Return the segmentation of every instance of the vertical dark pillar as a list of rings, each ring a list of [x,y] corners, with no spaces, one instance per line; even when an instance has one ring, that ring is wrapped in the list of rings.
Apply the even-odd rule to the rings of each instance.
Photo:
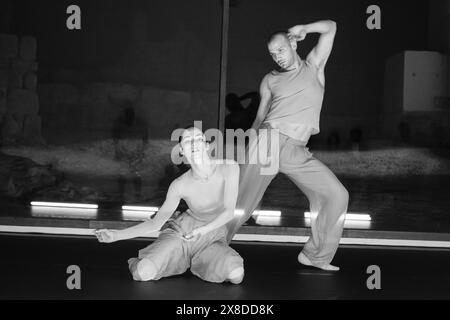
[[[429,45],[431,50],[435,51],[439,51],[445,53],[450,53],[450,0],[430,0],[429,21]]]
[[[220,67],[220,73],[219,104],[219,120],[218,127],[224,134],[225,112],[225,98],[226,92],[227,70],[228,46],[228,38],[229,16],[229,0],[223,0],[222,5],[222,21],[221,44]]]
[[[2,3],[0,10],[0,33],[11,33],[12,22],[13,16],[13,7],[12,0],[3,0]]]

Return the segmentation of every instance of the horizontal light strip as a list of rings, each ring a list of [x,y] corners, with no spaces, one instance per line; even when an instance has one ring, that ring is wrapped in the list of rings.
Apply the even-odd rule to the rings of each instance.
[[[137,211],[147,211],[156,212],[160,209],[157,207],[151,207],[139,206],[135,206],[123,205],[122,208],[122,210]]]
[[[308,240],[309,236],[303,236],[281,235],[272,235],[250,234],[239,234],[239,233],[234,236],[232,240],[237,241],[253,241],[270,242],[274,242],[297,243],[304,243]]]
[[[441,241],[419,240],[386,239],[358,238],[341,238],[340,244],[378,246],[394,246],[417,247],[447,248],[450,248],[450,241]],[[309,237],[305,236],[276,235],[267,235],[245,234],[236,234],[233,238],[234,241],[253,241],[270,242],[293,243],[305,243]]]
[[[281,211],[271,210],[255,210],[252,215],[254,216],[258,216],[263,217],[261,216],[270,217],[280,217],[281,215]],[[235,215],[242,215],[244,214],[244,210],[242,209],[235,209]]]
[[[95,236],[94,232],[98,229],[81,228],[69,228],[47,227],[23,226],[0,225],[0,232],[25,233],[53,234],[72,235],[90,235]],[[159,234],[159,230],[148,235],[149,238],[156,238]],[[113,228],[108,230],[114,230]],[[100,229],[104,228],[99,228]]]
[[[341,238],[340,244],[362,245],[375,246],[395,246],[418,247],[450,248],[450,241],[415,240],[391,239],[354,238]],[[46,227],[24,226],[20,226],[0,225],[0,232],[23,233],[63,234],[68,235],[90,235],[94,236],[94,229],[78,228],[62,228]],[[270,242],[293,243],[304,243],[308,240],[308,236],[273,235],[240,234],[236,234],[232,239],[236,241],[253,241]],[[160,232],[157,231],[150,234],[144,238],[156,238]]]
[[[18,226],[0,225],[0,232],[4,232],[27,233],[31,233],[54,234],[78,235],[94,235],[94,229],[78,228],[69,228],[47,227],[23,226]]]
[[[94,209],[98,209],[98,205],[96,204],[89,204],[69,203],[64,203],[50,202],[46,202],[32,201],[31,204],[33,206],[55,207],[70,208],[77,208]]]
[[[349,229],[370,229],[371,225],[371,221],[350,220],[345,220],[344,223],[344,228]],[[309,218],[305,218],[304,221],[305,221],[305,225],[306,227],[310,227],[311,225],[311,219]]]
[[[371,216],[368,214],[361,214],[351,213],[347,213],[346,216],[346,220],[365,221],[371,221]],[[311,218],[311,212],[305,212],[304,215],[305,218]],[[313,214],[313,216],[317,216],[317,214]]]
[[[281,211],[269,210],[255,210],[253,214],[254,215],[262,217],[262,216],[267,217],[280,217],[281,215]]]

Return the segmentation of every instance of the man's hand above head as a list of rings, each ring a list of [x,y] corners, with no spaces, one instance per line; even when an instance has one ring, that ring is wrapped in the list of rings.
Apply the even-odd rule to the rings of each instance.
[[[289,40],[294,40],[298,42],[304,40],[308,32],[306,26],[302,25],[296,25],[288,30],[288,34]]]

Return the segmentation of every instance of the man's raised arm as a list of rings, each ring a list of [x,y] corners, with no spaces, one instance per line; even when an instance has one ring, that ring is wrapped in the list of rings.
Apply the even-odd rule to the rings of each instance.
[[[337,28],[337,26],[335,22],[331,20],[325,20],[319,21],[309,24],[303,25],[298,25],[293,27],[289,29],[289,33],[296,41],[301,41],[305,38],[307,34],[312,33],[319,33],[321,34],[317,44],[308,55],[307,58],[310,62],[317,66],[317,68],[322,69],[324,68],[331,53]]]

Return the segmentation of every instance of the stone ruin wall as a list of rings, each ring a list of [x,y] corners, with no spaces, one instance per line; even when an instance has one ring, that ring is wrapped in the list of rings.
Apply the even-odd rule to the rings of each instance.
[[[2,146],[20,144],[32,144],[43,143],[43,139],[41,133],[41,119],[39,115],[39,100],[37,92],[37,85],[38,81],[37,76],[38,64],[36,60],[37,46],[36,38],[32,36],[19,36],[8,34],[0,34],[0,142]]]

